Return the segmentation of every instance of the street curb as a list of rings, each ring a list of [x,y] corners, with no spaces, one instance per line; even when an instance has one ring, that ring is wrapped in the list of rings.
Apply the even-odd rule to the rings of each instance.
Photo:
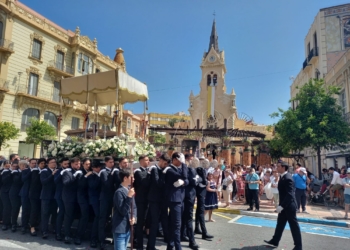
[[[219,208],[214,210],[214,212],[226,213],[230,214],[243,215],[255,217],[260,217],[270,219],[277,219],[277,214],[266,213],[260,212],[253,212],[236,209]],[[298,218],[297,218],[299,222],[317,224],[327,225],[330,226],[343,227],[350,228],[350,222],[335,221],[331,220],[322,219],[308,218],[300,217]]]

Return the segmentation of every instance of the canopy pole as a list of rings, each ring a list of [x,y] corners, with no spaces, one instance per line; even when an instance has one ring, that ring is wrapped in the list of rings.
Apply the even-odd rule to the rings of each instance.
[[[120,112],[119,107],[119,82],[118,73],[118,69],[115,70],[116,87],[116,102],[115,106],[118,112],[117,116],[116,117],[116,123],[115,121],[116,127],[116,132],[117,136],[119,136],[118,132],[119,128],[119,119],[118,119],[120,114],[119,113]]]
[[[58,142],[60,142],[61,136],[61,129],[62,113],[62,104],[63,100],[61,95],[60,98],[60,112],[57,118],[57,128],[58,138]]]
[[[84,117],[86,126],[85,129],[85,134],[84,136],[86,141],[87,137],[87,133],[89,124],[88,123],[89,115],[88,111],[89,107],[88,102],[89,104],[89,75],[87,75],[87,93],[86,108],[86,113]]]
[[[145,141],[146,139],[147,126],[146,115],[146,107],[147,101],[148,100],[144,101],[144,131],[143,135]]]

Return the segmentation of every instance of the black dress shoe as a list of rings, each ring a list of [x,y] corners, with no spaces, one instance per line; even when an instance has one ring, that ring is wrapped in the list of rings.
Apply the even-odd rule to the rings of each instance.
[[[93,248],[97,248],[97,242],[93,241],[90,242],[90,247]]]
[[[16,232],[17,230],[17,226],[16,225],[12,225],[11,230],[12,232]]]
[[[79,238],[77,238],[74,240],[74,244],[77,245],[81,245],[81,239]]]
[[[192,242],[189,244],[189,248],[192,249],[196,250],[200,248],[199,247],[197,243],[196,242]]]
[[[35,230],[34,232],[30,231],[30,235],[33,236],[37,236],[37,232]]]
[[[43,232],[42,237],[43,239],[47,239],[48,237],[48,233],[47,232]]]
[[[194,230],[194,233],[197,234],[202,234],[202,231],[198,228]]]
[[[275,247],[278,247],[278,243],[273,242],[272,240],[268,241],[264,240],[264,242]]]
[[[181,241],[184,242],[189,242],[189,238],[187,236],[183,236],[182,238],[181,236]]]
[[[202,235],[202,239],[207,240],[212,240],[210,239],[214,238],[214,236],[207,234],[206,235]]]
[[[56,234],[56,240],[58,241],[62,241],[62,237],[61,234]]]
[[[66,236],[64,239],[64,243],[66,244],[70,244],[72,240],[72,238]]]
[[[4,231],[8,230],[8,226],[4,225],[2,227],[3,232]]]

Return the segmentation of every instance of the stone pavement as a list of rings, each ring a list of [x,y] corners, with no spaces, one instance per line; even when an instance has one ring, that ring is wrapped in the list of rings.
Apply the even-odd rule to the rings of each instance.
[[[297,216],[299,221],[304,222],[310,222],[318,224],[324,224],[337,226],[350,227],[350,220],[344,219],[344,209],[340,207],[330,207],[314,205],[306,205],[306,211],[309,213],[298,213]],[[229,207],[225,207],[225,204],[219,204],[219,209],[215,210],[216,212],[236,214],[254,216],[256,217],[277,218],[277,213],[275,213],[275,207],[270,203],[272,202],[263,198],[260,201],[260,207],[259,212],[247,211],[248,205],[244,205],[243,201],[232,202]]]

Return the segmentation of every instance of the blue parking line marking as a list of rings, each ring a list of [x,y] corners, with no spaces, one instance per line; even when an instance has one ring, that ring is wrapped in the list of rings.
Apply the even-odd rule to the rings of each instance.
[[[313,234],[317,234],[336,237],[349,238],[350,240],[350,229],[341,228],[324,225],[311,224],[307,223],[299,223],[302,232]],[[245,216],[240,218],[234,222],[233,223],[243,224],[255,226],[260,226],[264,227],[275,228],[277,223],[277,220],[273,220],[262,218],[261,218]],[[286,229],[290,230],[289,224],[287,222],[285,230]]]

